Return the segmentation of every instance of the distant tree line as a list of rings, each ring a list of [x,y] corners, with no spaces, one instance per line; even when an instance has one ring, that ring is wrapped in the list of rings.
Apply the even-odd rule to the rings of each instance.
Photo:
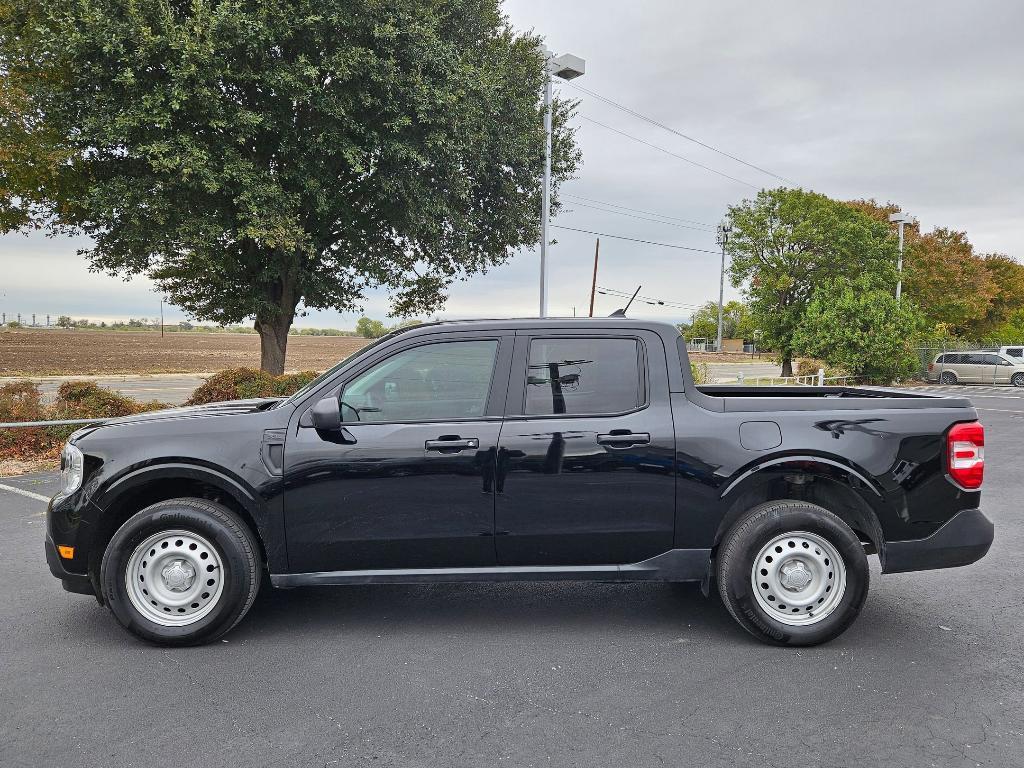
[[[55,327],[65,329],[105,330],[120,331],[160,331],[161,323],[160,318],[130,318],[125,321],[94,321],[83,318],[75,319],[67,315],[59,315],[54,323]],[[176,323],[165,323],[162,328],[167,332],[255,334],[255,328],[247,325],[225,325],[197,324],[184,320]],[[334,328],[293,327],[289,331],[290,336],[353,336],[362,335],[353,330],[346,330]],[[11,321],[6,324],[10,328],[25,328],[24,322]]]

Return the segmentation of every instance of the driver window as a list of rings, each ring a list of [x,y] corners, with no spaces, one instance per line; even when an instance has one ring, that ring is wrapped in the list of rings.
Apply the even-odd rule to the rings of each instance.
[[[497,340],[432,343],[402,351],[376,365],[349,383],[341,394],[341,416],[343,422],[379,422],[418,421],[480,418],[484,416],[498,345]]]

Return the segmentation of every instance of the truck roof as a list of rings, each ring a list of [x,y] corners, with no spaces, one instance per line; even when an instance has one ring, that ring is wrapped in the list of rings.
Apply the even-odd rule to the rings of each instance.
[[[678,329],[672,324],[662,321],[654,321],[615,316],[617,317],[588,317],[508,318],[449,320],[427,322],[401,329],[394,333],[433,329],[454,330],[514,330],[591,328],[638,328],[655,330],[661,333],[669,332],[674,335],[679,335]]]

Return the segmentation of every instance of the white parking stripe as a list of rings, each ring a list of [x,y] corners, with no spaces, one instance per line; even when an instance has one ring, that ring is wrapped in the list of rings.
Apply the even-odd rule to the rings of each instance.
[[[14,493],[43,502],[49,503],[50,497],[20,488],[4,484],[0,484],[0,490],[8,491]]]

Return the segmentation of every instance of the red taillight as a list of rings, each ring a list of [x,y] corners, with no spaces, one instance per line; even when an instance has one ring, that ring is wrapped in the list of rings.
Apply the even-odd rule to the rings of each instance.
[[[981,487],[984,474],[984,428],[981,423],[977,422],[955,424],[947,433],[947,464],[949,476],[959,485],[965,489],[974,490]]]
[[[934,363],[929,363],[928,366],[928,371],[930,372],[934,370]]]

